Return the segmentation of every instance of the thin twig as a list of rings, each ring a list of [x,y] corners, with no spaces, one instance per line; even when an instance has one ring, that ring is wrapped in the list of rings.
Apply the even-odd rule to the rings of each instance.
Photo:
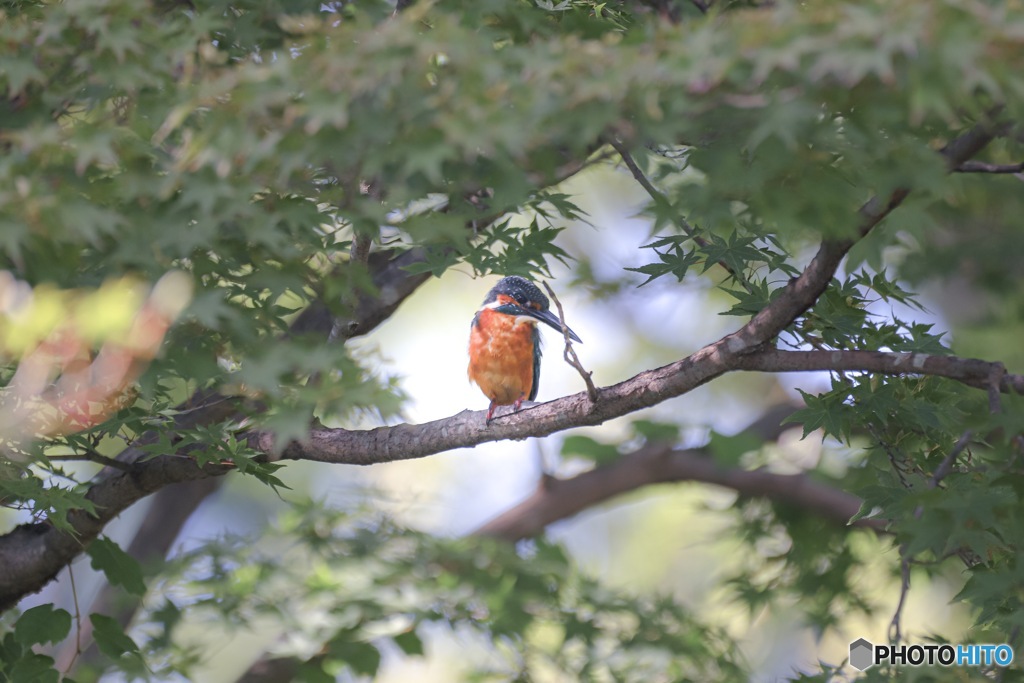
[[[129,472],[133,470],[133,464],[114,459],[103,455],[92,449],[88,449],[81,453],[65,455],[56,455],[48,456],[48,460],[55,461],[87,461],[118,469],[122,471]]]
[[[866,423],[866,429],[872,437],[884,450],[901,484],[904,488],[911,489],[910,483],[906,480],[904,471],[905,467],[900,461],[902,459],[889,442],[884,439],[882,435],[876,427],[870,423]]]
[[[673,220],[680,229],[701,248],[705,249],[709,247],[710,243],[698,234],[695,228],[684,218],[676,213],[670,200],[652,184],[626,147],[619,141],[612,139],[608,142],[619,154],[623,162],[635,179],[653,200],[655,204],[671,209],[674,216]],[[719,260],[716,262],[749,292],[752,288],[743,275],[739,273],[723,260]]]
[[[603,150],[580,162],[572,162],[564,164],[556,169],[556,177],[564,178],[568,176],[577,174],[585,169],[603,162],[615,156],[615,153],[607,150]]]
[[[909,594],[910,584],[910,560],[905,553],[907,545],[903,544],[900,548],[901,586],[899,599],[897,607],[889,627],[889,639],[891,643],[898,644],[902,641],[901,622],[901,618],[902,612]]]
[[[1020,173],[1024,172],[1024,162],[1013,164],[994,164],[978,161],[965,161],[955,168],[953,172],[966,173],[1010,174]]]
[[[564,311],[561,304],[550,285],[545,281],[543,284],[549,295],[554,302],[558,311],[561,328],[565,342],[565,349],[563,355],[566,362],[577,370],[585,382],[588,396],[592,404],[597,403],[598,399],[598,391],[592,380],[592,372],[586,370],[580,362],[572,346],[572,342],[569,336],[569,330],[564,318]]]
[[[659,190],[652,184],[626,147],[619,140],[610,139],[610,144],[616,151],[635,179],[654,201],[667,207],[671,207],[671,201]],[[676,216],[675,221],[684,232],[700,246],[707,246],[708,242],[696,234],[696,230],[681,216]]]
[[[1001,405],[1001,386],[1003,377],[1006,373],[1005,367],[1000,361],[993,364],[988,380],[988,392],[989,410],[991,414],[996,415],[1002,412]]]
[[[964,450],[970,442],[971,438],[973,434],[972,430],[967,430],[962,435],[934,472],[929,484],[932,489],[937,488],[943,479],[951,473],[953,465],[957,458]],[[922,511],[921,506],[915,512],[915,516],[919,518]]]
[[[900,595],[896,610],[890,624],[889,637],[891,642],[897,644],[902,641],[901,623],[901,616],[910,588],[910,565],[912,558],[907,554],[908,546],[905,542],[900,547],[901,587]],[[954,462],[970,442],[973,432],[967,429],[961,436],[954,446],[936,469],[928,483],[929,490],[937,488],[941,482],[952,470]],[[915,520],[922,516],[924,510],[923,506],[918,505],[914,513]]]
[[[81,639],[82,631],[81,612],[74,575],[74,571],[73,564],[68,564],[68,572],[74,607],[74,616],[76,633],[75,636],[75,651],[63,671],[65,676],[70,673],[75,662],[82,652]]]

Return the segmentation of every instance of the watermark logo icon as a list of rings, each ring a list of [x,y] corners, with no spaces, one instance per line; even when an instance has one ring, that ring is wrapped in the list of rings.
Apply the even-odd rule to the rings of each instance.
[[[850,648],[849,659],[851,666],[860,671],[864,671],[874,664],[873,645],[863,637],[850,643]]]

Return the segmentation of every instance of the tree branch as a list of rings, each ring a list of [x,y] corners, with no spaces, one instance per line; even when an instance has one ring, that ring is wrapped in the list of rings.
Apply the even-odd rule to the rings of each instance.
[[[918,353],[901,353],[874,351],[830,351],[826,350],[794,351],[767,348],[736,360],[732,369],[767,372],[841,371],[854,372],[858,371],[892,375],[927,375],[944,377],[958,381],[969,386],[987,391],[992,385],[994,369],[998,371],[997,380],[1000,392],[1024,394],[1024,375],[1004,373],[1002,363],[954,356],[943,356]]]
[[[565,361],[579,373],[586,387],[588,396],[592,402],[596,402],[598,398],[598,393],[592,379],[592,372],[585,370],[572,346],[572,341],[569,336],[569,329],[565,323],[564,310],[557,296],[546,280],[543,284],[550,297],[554,302],[558,311],[558,315],[565,344],[563,355]]]
[[[1024,172],[1024,162],[1013,164],[994,164],[977,161],[965,161],[953,169],[955,172],[962,173],[1010,174],[1016,174]]]
[[[366,431],[314,427],[305,443],[291,443],[280,457],[362,465],[423,457],[455,448],[473,446],[492,441],[547,435],[573,427],[596,425],[688,392],[736,367],[732,367],[743,354],[749,354],[771,340],[811,306],[826,289],[841,261],[855,240],[826,240],[803,272],[787,284],[776,298],[737,331],[670,365],[641,373],[630,379],[600,391],[601,402],[591,402],[585,392],[509,415],[500,416],[487,425],[477,412],[464,411],[452,417],[419,425],[403,424]],[[907,195],[907,190],[898,190],[884,203],[871,200],[860,209],[863,220],[858,234],[865,235],[897,206]],[[252,447],[267,453],[273,453],[274,435],[266,432],[250,434],[249,442]],[[957,149],[973,149],[974,145],[958,144]]]
[[[131,464],[119,461],[115,459],[103,455],[92,449],[87,449],[78,454],[60,455],[51,455],[46,458],[51,461],[87,461],[127,471],[131,470]]]
[[[968,430],[963,433],[954,446],[935,470],[932,477],[929,482],[929,488],[933,489],[938,487],[944,478],[952,472],[954,463],[961,453],[967,448],[973,436],[973,430]]]
[[[0,575],[0,611],[10,608],[23,596],[38,590],[51,580],[101,532],[105,525],[130,505],[172,483],[197,480],[223,474],[232,468],[216,465],[199,466],[191,457],[174,455],[159,457],[138,463],[131,473],[120,471],[94,485],[85,497],[96,506],[95,517],[82,510],[73,510],[66,516],[71,531],[60,530],[48,523],[25,524],[0,537],[0,556],[4,570]]]
[[[860,508],[861,500],[856,496],[815,481],[807,474],[786,475],[772,473],[764,469],[752,470],[721,467],[705,449],[675,450],[665,444],[639,450],[613,463],[564,480],[555,479],[545,482],[526,500],[478,529],[475,533],[513,541],[537,535],[549,524],[572,516],[594,505],[645,486],[661,483],[702,482],[732,489],[743,495],[767,498],[772,501],[789,503],[841,524],[846,524]],[[873,519],[860,519],[854,525],[884,530],[886,521]]]
[[[474,534],[515,541],[538,535],[550,524],[573,516],[595,505],[643,487],[661,483],[702,482],[732,489],[743,495],[764,497],[770,500],[794,504],[843,525],[860,509],[861,501],[856,496],[815,481],[808,474],[783,475],[761,470],[746,470],[720,467],[706,448],[678,450],[667,444],[654,444],[627,455],[612,463],[566,479],[544,479],[529,498],[477,529]],[[781,421],[795,410],[791,405],[781,405],[770,409],[758,420],[743,431],[754,434],[765,441],[774,441],[790,426],[782,426]],[[854,525],[884,531],[884,520],[860,519]]]
[[[280,456],[284,459],[305,459],[323,462],[365,465],[422,457],[457,448],[468,447],[499,440],[544,436],[574,427],[595,425],[681,395],[729,371],[793,372],[810,371],[859,371],[893,375],[932,375],[954,379],[972,387],[988,390],[992,367],[1002,364],[953,356],[867,351],[786,351],[765,346],[744,354],[729,354],[728,345],[738,331],[672,364],[645,372],[600,390],[600,403],[591,403],[585,391],[498,417],[485,425],[482,411],[463,411],[451,417],[418,425],[403,424],[369,430],[314,428],[306,442],[290,444]],[[1024,393],[1024,375],[1003,374],[999,383],[1002,392]],[[261,451],[272,452],[273,434],[264,432],[250,434],[250,444]]]
[[[637,163],[627,147],[621,142],[612,138],[609,144],[615,149],[624,164],[637,182],[647,193],[651,198],[655,206],[668,210],[674,217],[674,221],[678,228],[683,232],[701,248],[706,248],[710,245],[707,240],[700,236],[689,222],[675,211],[670,200],[659,190],[652,183]],[[723,260],[716,262],[738,282],[750,291],[750,285],[744,277]]]

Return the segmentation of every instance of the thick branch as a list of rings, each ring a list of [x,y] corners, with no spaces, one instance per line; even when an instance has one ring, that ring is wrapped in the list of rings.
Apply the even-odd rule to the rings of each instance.
[[[574,427],[599,424],[685,393],[728,371],[796,372],[803,371],[861,371],[895,375],[932,375],[950,378],[981,389],[988,389],[992,368],[1001,364],[974,359],[924,354],[860,351],[786,351],[765,347],[743,354],[730,354],[726,348],[734,335],[730,335],[673,364],[641,373],[623,382],[599,390],[600,400],[596,405],[582,392],[513,413],[498,416],[489,425],[485,424],[482,411],[464,411],[451,417],[418,425],[403,424],[364,431],[324,428],[313,429],[307,442],[290,444],[282,458],[364,465],[422,457],[449,450],[494,441],[546,435]],[[1024,393],[1024,376],[1006,374],[1001,377],[1000,389],[1004,392]],[[272,446],[273,434],[257,432],[249,439],[256,448],[269,452]]]
[[[1002,363],[952,356],[942,356],[919,353],[899,353],[875,351],[788,351],[776,349],[764,349],[736,360],[731,369],[768,372],[835,371],[858,371],[894,375],[921,375],[940,376],[959,381],[969,386],[985,390],[990,388],[994,369],[999,369],[998,385],[1001,392],[1024,394],[1024,375],[1002,373]]]
[[[737,331],[670,365],[641,373],[630,379],[599,391],[600,402],[589,401],[585,393],[577,394],[518,413],[501,417],[488,425],[475,413],[466,410],[452,417],[420,425],[403,424],[366,431],[314,428],[305,444],[293,443],[284,451],[283,458],[366,465],[379,462],[418,458],[461,447],[469,447],[491,441],[547,435],[573,427],[596,425],[686,393],[730,370],[740,355],[750,353],[771,340],[811,306],[826,289],[842,259],[855,242],[851,240],[825,240],[807,268],[787,284],[782,293]],[[863,217],[860,234],[866,234],[906,198],[907,191],[897,191],[884,205],[871,200],[860,210]],[[268,453],[273,450],[273,434],[262,433],[249,438],[253,447]]]
[[[795,505],[844,525],[860,508],[861,500],[856,496],[816,481],[806,474],[785,475],[772,473],[764,469],[748,470],[721,467],[705,450],[674,450],[667,446],[656,446],[638,451],[613,463],[564,480],[547,480],[526,500],[480,528],[474,533],[514,541],[536,535],[553,522],[570,517],[594,505],[645,486],[662,483],[701,482],[729,488],[743,495],[762,497]],[[884,522],[880,520],[860,519],[854,525],[884,530]]]
[[[746,325],[731,337],[730,350],[739,353],[769,341],[812,305],[824,291],[842,259],[855,243],[854,239],[824,241],[812,261],[799,277],[791,280],[781,295],[770,305],[763,309]],[[1000,126],[987,122],[975,126],[946,145],[940,152],[951,170],[958,167],[983,149],[995,136]],[[896,189],[884,202],[875,196],[860,208],[861,222],[858,232],[862,238],[903,202],[909,193],[909,188]]]
[[[323,300],[317,299],[299,315],[289,331],[293,334],[312,334],[321,335],[332,334],[332,341],[337,343],[367,333],[392,315],[399,305],[429,277],[429,272],[411,276],[405,268],[424,261],[427,255],[422,250],[414,249],[395,256],[390,252],[375,252],[368,255],[367,265],[373,277],[376,293],[362,293],[356,300],[354,310],[349,318],[342,320],[337,319]]]
[[[538,535],[550,524],[571,517],[592,506],[637,489],[657,483],[702,482],[730,488],[743,495],[759,496],[800,506],[843,525],[858,511],[861,501],[855,496],[815,481],[806,475],[780,475],[761,470],[750,471],[720,467],[706,449],[676,450],[667,445],[654,445],[625,456],[615,462],[564,480],[545,478],[531,496],[481,527],[473,533],[514,541]],[[775,441],[789,427],[780,423],[795,410],[793,406],[783,404],[772,408],[743,431],[766,441]],[[855,524],[880,530],[885,527],[882,521],[864,519]]]

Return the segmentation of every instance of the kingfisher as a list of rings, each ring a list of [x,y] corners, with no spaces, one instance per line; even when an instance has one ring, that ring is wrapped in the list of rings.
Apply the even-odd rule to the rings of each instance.
[[[477,384],[490,401],[486,419],[488,425],[498,405],[512,405],[517,412],[524,400],[534,401],[537,396],[541,357],[540,336],[537,323],[542,321],[560,332],[562,328],[561,320],[549,310],[549,299],[528,279],[517,276],[506,276],[490,290],[472,321],[469,345],[468,379]],[[581,344],[581,339],[569,328],[568,337]]]

